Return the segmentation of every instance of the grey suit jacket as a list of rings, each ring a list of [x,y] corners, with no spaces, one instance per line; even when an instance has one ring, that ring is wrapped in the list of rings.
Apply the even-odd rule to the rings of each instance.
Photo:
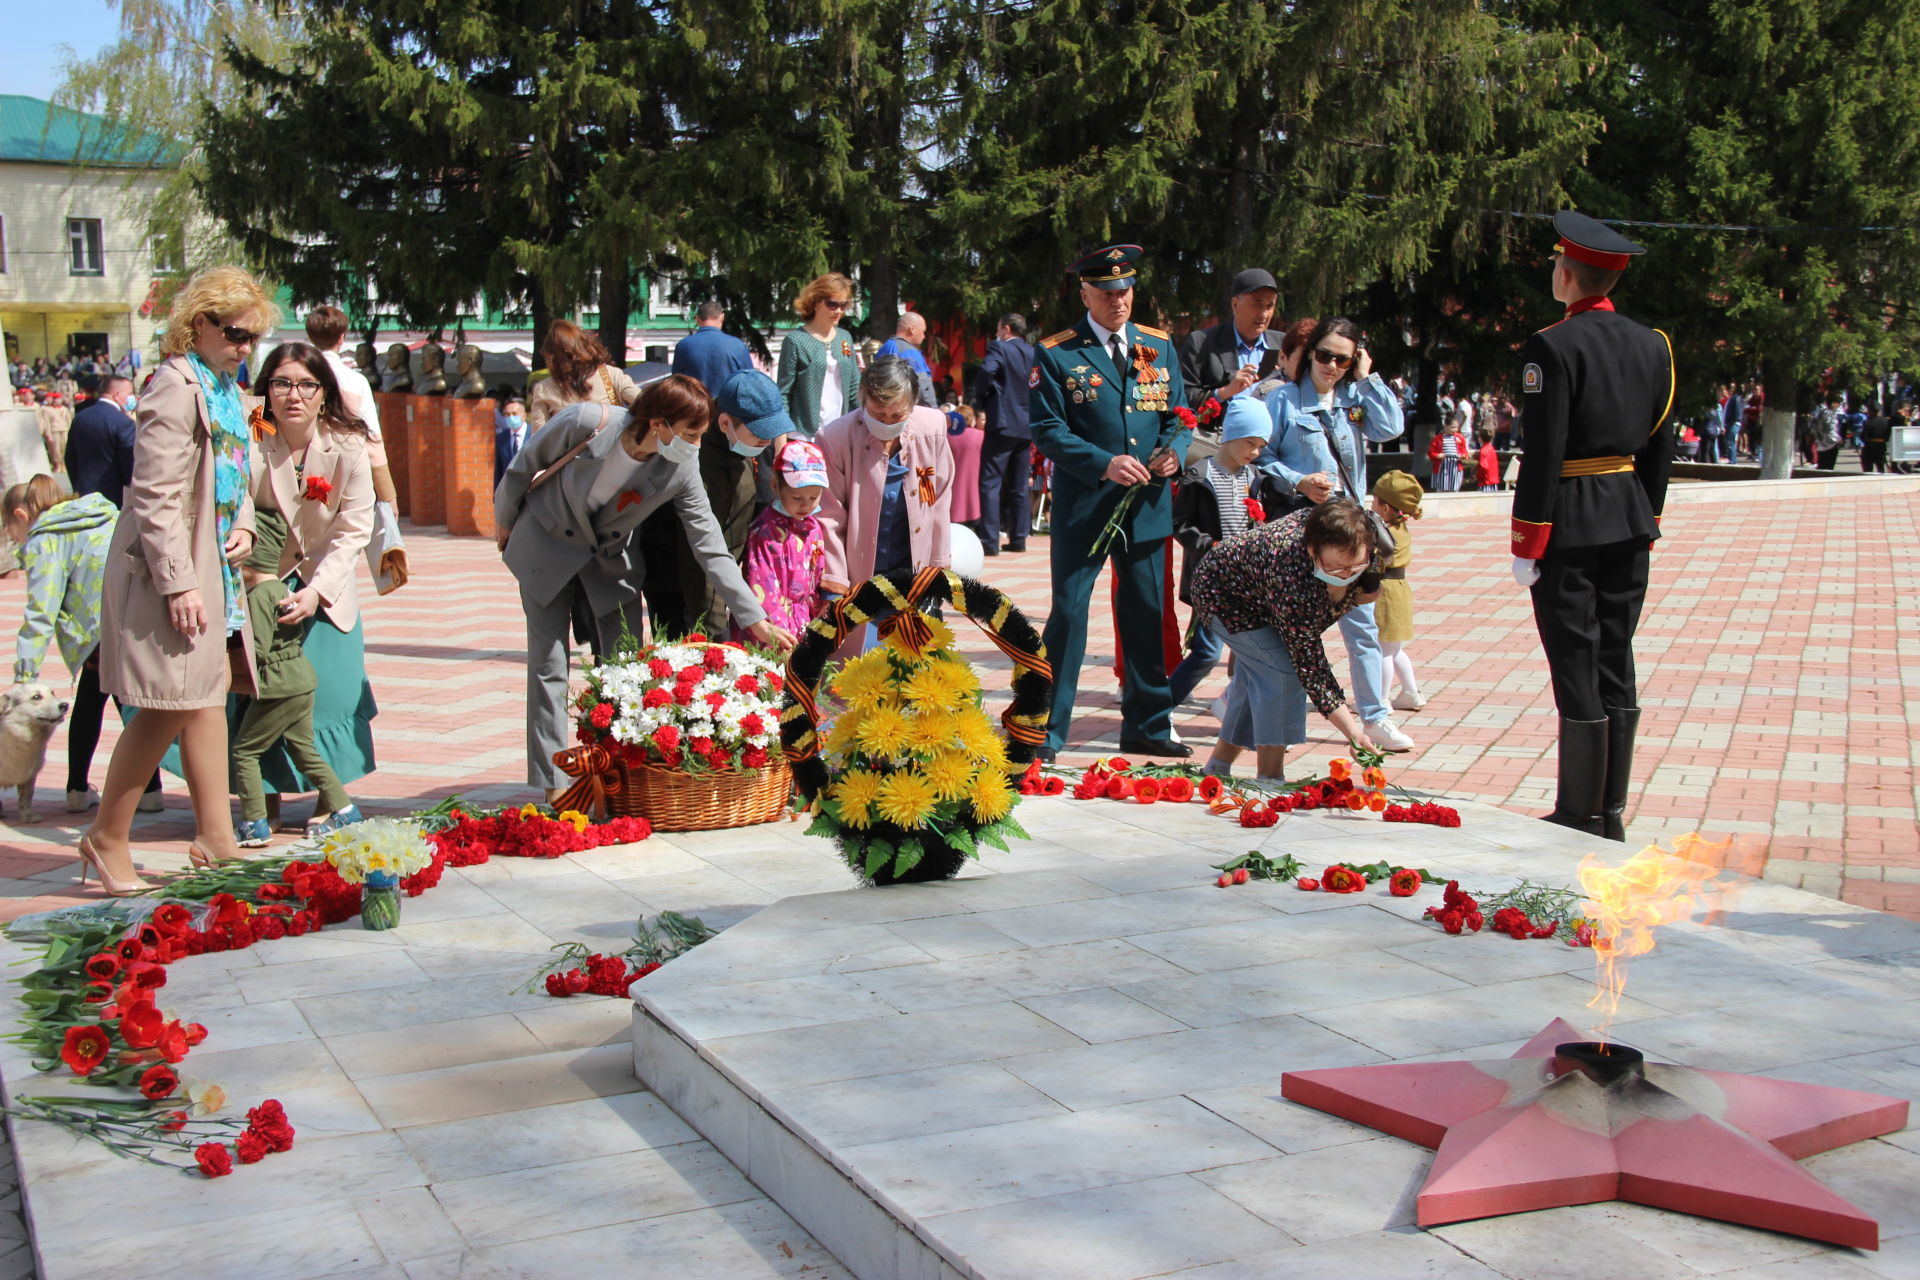
[[[595,616],[602,616],[640,596],[645,570],[631,538],[632,531],[664,503],[674,504],[696,559],[738,625],[747,629],[766,616],[729,551],[722,531],[713,515],[696,461],[676,465],[657,455],[642,464],[629,491],[637,499],[590,508],[589,499],[601,466],[617,451],[629,418],[625,410],[586,402],[559,410],[510,462],[495,494],[495,526],[508,534],[504,560],[530,599],[549,605],[577,578],[586,590]],[[531,479],[585,439],[588,447],[541,488],[529,491]]]

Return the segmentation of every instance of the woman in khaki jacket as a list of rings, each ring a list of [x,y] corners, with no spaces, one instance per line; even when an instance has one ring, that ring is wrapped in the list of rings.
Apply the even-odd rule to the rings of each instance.
[[[549,418],[563,407],[577,403],[597,403],[619,408],[631,406],[641,390],[615,365],[598,339],[567,320],[553,321],[540,349],[549,375],[533,385],[527,400],[527,420],[529,437],[540,431]]]
[[[135,875],[128,841],[134,809],[154,769],[177,736],[196,819],[195,860],[239,856],[228,807],[227,693],[253,690],[251,637],[237,565],[252,549],[254,516],[249,490],[250,440],[235,374],[257,340],[277,319],[277,307],[257,281],[237,267],[207,269],[190,280],[173,302],[160,346],[166,358],[139,399],[133,474],[108,554],[103,594],[100,678],[103,691],[140,710],[116,743],[96,820],[80,840],[80,856],[110,895],[137,892],[150,887]]]

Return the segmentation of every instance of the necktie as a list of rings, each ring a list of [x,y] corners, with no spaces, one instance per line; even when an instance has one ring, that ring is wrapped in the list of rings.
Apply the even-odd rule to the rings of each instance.
[[[1124,346],[1119,334],[1115,333],[1109,338],[1109,353],[1119,381],[1123,384],[1127,378],[1128,366],[1124,353]]]

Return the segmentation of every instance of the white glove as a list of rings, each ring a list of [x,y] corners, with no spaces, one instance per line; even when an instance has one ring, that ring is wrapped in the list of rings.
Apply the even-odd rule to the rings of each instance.
[[[1511,571],[1514,579],[1518,585],[1524,588],[1533,586],[1539,579],[1540,573],[1535,559],[1516,557],[1512,561]]]

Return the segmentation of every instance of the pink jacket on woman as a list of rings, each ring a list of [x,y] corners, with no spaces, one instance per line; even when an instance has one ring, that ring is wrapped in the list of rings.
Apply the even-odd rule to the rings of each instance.
[[[817,514],[824,534],[825,556],[822,586],[840,592],[871,577],[877,548],[877,531],[888,466],[884,443],[870,434],[858,409],[825,426],[814,441],[826,459],[829,483]],[[948,443],[946,417],[939,410],[922,406],[914,408],[898,443],[908,471],[904,485],[913,569],[950,565],[950,505],[955,463]]]

